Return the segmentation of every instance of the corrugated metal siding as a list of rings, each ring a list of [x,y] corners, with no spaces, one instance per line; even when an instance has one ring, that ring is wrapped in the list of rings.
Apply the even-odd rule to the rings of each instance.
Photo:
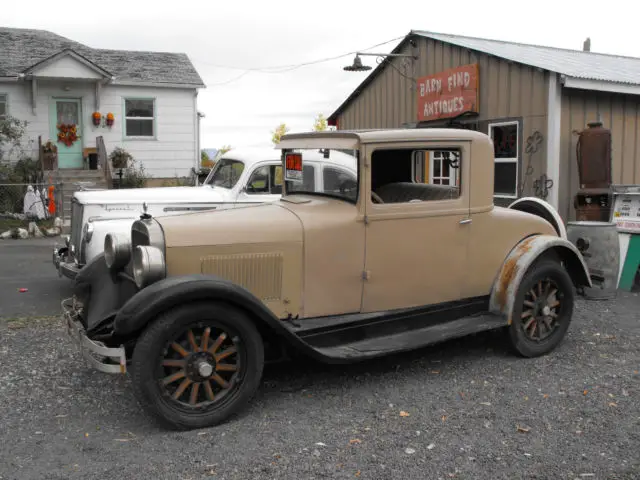
[[[532,174],[525,178],[524,172],[528,159],[524,153],[527,137],[537,130],[546,138],[547,109],[547,74],[539,69],[519,64],[427,38],[418,38],[419,58],[413,76],[417,78],[462,65],[479,62],[480,76],[480,114],[478,118],[478,130],[488,133],[488,120],[495,121],[522,119],[522,129],[520,136],[520,181],[524,183],[524,195],[532,194],[533,179],[545,172],[545,141],[531,160]],[[346,107],[338,118],[339,129],[394,128],[400,127],[405,123],[414,123],[417,118],[417,88],[393,68],[387,67]],[[394,66],[400,70],[404,58],[392,59]],[[412,53],[408,45],[402,53]]]
[[[561,154],[561,164],[559,192],[559,207],[560,213],[565,221],[575,220],[575,211],[573,201],[579,187],[576,151],[577,135],[572,133],[587,128],[587,123],[596,120],[599,112],[604,127],[612,130],[612,183],[640,184],[640,146],[639,141],[640,119],[638,113],[640,106],[640,98],[628,95],[600,93],[565,89],[563,93],[562,101]]]

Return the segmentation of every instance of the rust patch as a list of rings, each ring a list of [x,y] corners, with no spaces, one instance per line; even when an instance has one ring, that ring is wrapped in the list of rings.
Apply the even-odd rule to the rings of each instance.
[[[500,278],[498,280],[498,288],[496,297],[498,304],[501,309],[504,309],[507,303],[507,294],[509,285],[516,274],[518,270],[517,263],[519,257],[513,257],[507,261],[502,270]]]
[[[508,299],[508,289],[510,284],[515,277],[518,271],[518,261],[523,255],[530,251],[532,247],[531,245],[535,238],[534,236],[526,239],[516,246],[515,252],[505,264],[501,272],[500,278],[498,280],[498,286],[496,294],[496,299],[499,306],[503,311],[506,306]],[[509,318],[509,323],[512,321]]]

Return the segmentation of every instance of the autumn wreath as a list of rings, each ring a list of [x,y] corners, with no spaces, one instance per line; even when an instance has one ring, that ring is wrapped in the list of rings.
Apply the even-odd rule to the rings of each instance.
[[[77,134],[77,126],[74,124],[57,124],[58,132],[57,137],[59,142],[63,142],[68,148],[79,138]]]

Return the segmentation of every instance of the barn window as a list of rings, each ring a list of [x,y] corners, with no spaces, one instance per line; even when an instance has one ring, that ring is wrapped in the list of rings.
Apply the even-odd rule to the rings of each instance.
[[[125,106],[125,137],[155,137],[155,99],[138,99],[128,98],[124,100]]]
[[[489,134],[493,141],[494,147],[495,168],[494,171],[494,196],[502,198],[517,198],[518,194],[518,160],[519,128],[517,122],[505,122],[489,124]]]

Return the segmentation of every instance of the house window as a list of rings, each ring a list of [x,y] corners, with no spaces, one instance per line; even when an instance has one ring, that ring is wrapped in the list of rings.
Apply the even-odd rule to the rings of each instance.
[[[152,99],[125,99],[125,136],[130,137],[154,137],[155,133],[155,101]]]
[[[430,161],[429,176],[429,183],[432,184],[457,186],[457,173],[459,169],[454,167],[458,165],[456,152],[436,150],[429,152]]]
[[[7,96],[6,94],[0,94],[0,118],[2,118],[6,117],[8,109],[7,106],[8,101]]]
[[[519,134],[517,122],[507,122],[503,123],[489,124],[489,134],[493,141],[494,147],[495,168],[494,171],[494,196],[505,198],[517,198],[518,194],[518,156]]]

